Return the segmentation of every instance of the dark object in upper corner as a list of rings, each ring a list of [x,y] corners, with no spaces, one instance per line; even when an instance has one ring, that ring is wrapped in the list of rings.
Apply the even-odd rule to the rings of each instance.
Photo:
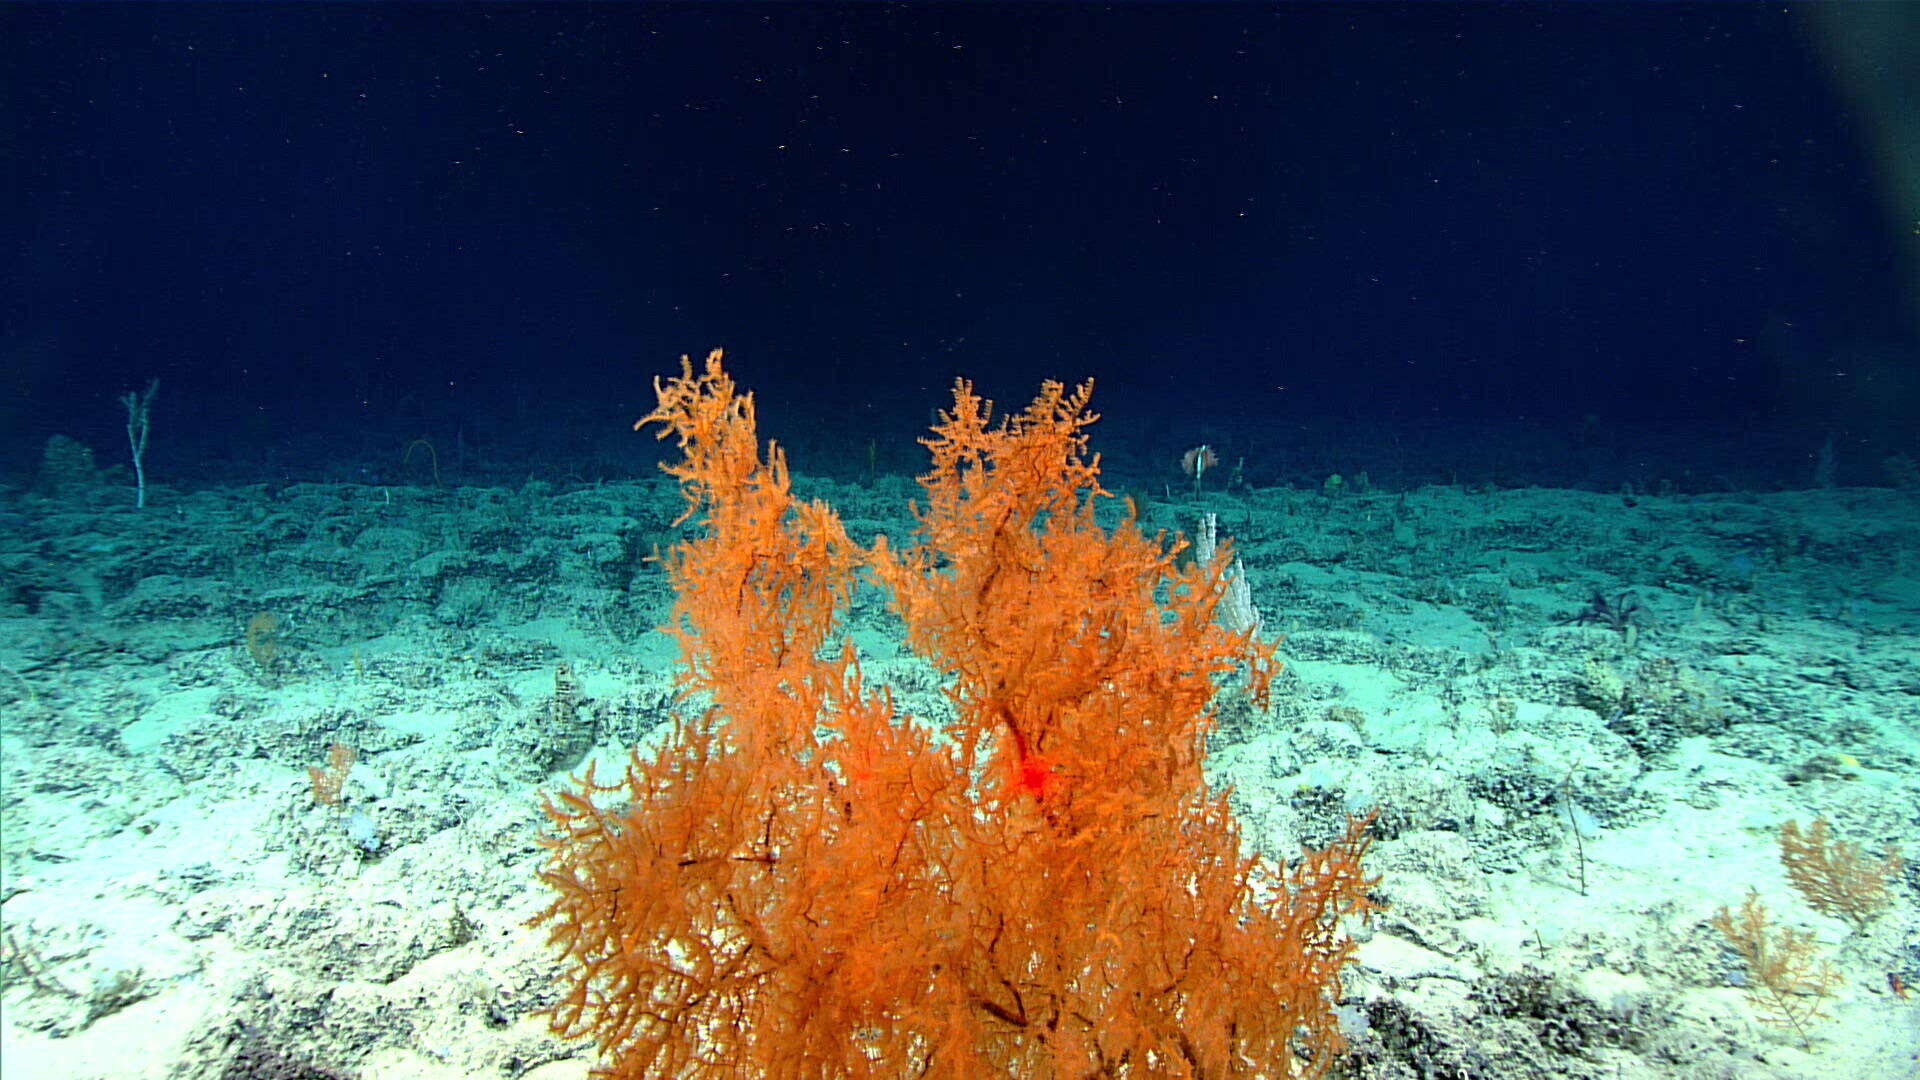
[[[1646,616],[1646,610],[1635,595],[1629,591],[1624,590],[1611,602],[1599,590],[1595,590],[1586,608],[1576,612],[1561,621],[1560,625],[1577,624],[1601,625],[1624,634],[1628,627]]]

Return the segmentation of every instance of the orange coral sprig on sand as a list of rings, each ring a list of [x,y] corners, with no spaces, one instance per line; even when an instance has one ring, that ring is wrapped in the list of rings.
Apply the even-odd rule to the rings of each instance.
[[[593,778],[549,798],[551,860],[542,877],[557,895],[542,917],[567,963],[556,1030],[597,1039],[613,1077],[1312,1076],[1325,1070],[1339,1041],[1330,999],[1351,949],[1336,920],[1367,909],[1364,822],[1285,872],[1246,853],[1223,794],[1208,790],[1199,771],[1216,677],[1244,665],[1257,692],[1272,670],[1271,648],[1215,624],[1221,566],[1178,568],[1177,550],[1125,524],[1109,532],[1093,521],[1098,462],[1084,457],[1087,393],[1048,384],[1028,411],[999,426],[964,382],[934,435],[921,542],[903,552],[854,545],[830,507],[793,499],[779,448],[759,454],[751,397],[737,395],[716,354],[657,388],[661,404],[647,419],[679,438],[685,457],[669,467],[707,531],[670,553],[684,691],[706,707],[650,754],[636,750],[621,782]],[[952,675],[958,722],[945,740],[866,686],[849,647],[827,648],[863,563],[892,591],[912,643]]]
[[[1866,855],[1860,846],[1835,839],[1826,817],[1817,817],[1805,832],[1794,820],[1783,824],[1779,837],[1781,859],[1793,884],[1816,910],[1848,921],[1857,929],[1862,929],[1892,901],[1887,885],[1903,866],[1903,860],[1891,849],[1880,859]]]

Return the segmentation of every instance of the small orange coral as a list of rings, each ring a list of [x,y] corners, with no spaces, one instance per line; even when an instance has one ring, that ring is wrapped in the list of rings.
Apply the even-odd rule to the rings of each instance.
[[[1737,914],[1723,906],[1710,922],[1740,954],[1747,967],[1746,991],[1766,1023],[1793,1029],[1805,1049],[1811,1049],[1810,1023],[1826,1017],[1822,1007],[1842,981],[1831,964],[1820,958],[1811,935],[1788,928],[1774,928],[1757,892],[1751,891]]]
[[[316,804],[334,806],[340,805],[344,787],[353,766],[357,759],[357,751],[352,747],[336,742],[329,747],[327,767],[308,766],[313,798]]]
[[[1087,393],[1048,384],[1027,411],[1000,425],[964,382],[933,437],[921,542],[903,551],[854,545],[830,507],[793,499],[780,449],[758,453],[751,397],[737,395],[715,352],[697,377],[687,361],[648,419],[679,439],[685,458],[670,466],[707,531],[670,553],[684,691],[706,706],[651,754],[636,750],[621,782],[583,781],[549,798],[551,860],[542,877],[557,895],[542,917],[568,965],[555,1029],[597,1039],[613,1077],[1314,1076],[1326,1071],[1339,1042],[1331,1001],[1352,946],[1337,930],[1339,915],[1367,911],[1364,820],[1287,871],[1247,854],[1223,793],[1208,790],[1200,773],[1216,678],[1243,668],[1257,694],[1272,672],[1272,648],[1215,623],[1222,564],[1179,568],[1176,547],[1143,536],[1130,520],[1110,532],[1094,522],[1098,464],[1084,455]],[[944,740],[866,687],[849,648],[827,645],[863,564],[890,589],[914,645],[950,674],[958,719]]]
[[[1783,825],[1779,839],[1782,861],[1793,884],[1816,910],[1847,920],[1861,929],[1891,901],[1886,883],[1904,865],[1898,854],[1890,851],[1880,860],[1866,856],[1859,846],[1831,838],[1829,822],[1819,816],[1805,832],[1792,820]]]

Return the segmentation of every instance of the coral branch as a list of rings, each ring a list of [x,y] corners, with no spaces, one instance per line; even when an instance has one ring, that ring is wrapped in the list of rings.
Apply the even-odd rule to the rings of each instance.
[[[1804,1048],[1811,1048],[1809,1024],[1825,1017],[1822,1006],[1842,981],[1836,970],[1819,956],[1812,936],[1786,927],[1774,929],[1756,891],[1750,892],[1737,915],[1723,906],[1711,922],[1743,957],[1747,971],[1746,992],[1765,1022],[1794,1030]]]
[[[1888,881],[1903,864],[1897,853],[1890,852],[1880,860],[1867,857],[1859,846],[1832,839],[1828,821],[1820,816],[1805,833],[1795,822],[1786,822],[1780,833],[1781,859],[1793,884],[1816,910],[1850,921],[1856,928],[1862,928],[1889,903]]]

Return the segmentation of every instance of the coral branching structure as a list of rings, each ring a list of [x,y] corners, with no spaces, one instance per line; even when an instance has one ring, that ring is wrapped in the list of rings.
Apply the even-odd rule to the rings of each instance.
[[[659,406],[641,422],[677,439],[682,458],[667,465],[705,531],[669,552],[683,692],[699,711],[610,782],[589,773],[548,799],[551,904],[541,917],[563,959],[565,991],[552,1020],[560,1033],[596,1040],[609,1077],[1302,1077],[1323,1074],[1341,1044],[1332,1002],[1353,947],[1338,920],[1369,911],[1364,818],[1331,844],[1282,867],[1247,852],[1223,792],[1208,788],[1201,771],[1215,694],[1225,682],[1262,696],[1275,667],[1272,646],[1215,621],[1230,551],[1182,568],[1179,543],[1095,522],[1099,460],[1086,454],[1089,384],[1073,391],[1049,382],[1025,411],[1000,420],[964,380],[926,443],[933,455],[914,544],[855,544],[830,506],[794,498],[782,449],[759,444],[752,396],[737,393],[718,352],[656,387]],[[913,647],[947,674],[956,719],[939,733],[868,684],[838,624],[863,573],[887,587]]]
[[[1877,859],[1864,853],[1860,846],[1833,838],[1828,819],[1819,816],[1805,832],[1792,820],[1783,825],[1779,837],[1782,861],[1793,884],[1816,910],[1848,921],[1861,930],[1891,902],[1888,884],[1900,870],[1904,861],[1892,851]]]
[[[1824,1007],[1843,981],[1838,971],[1820,955],[1812,935],[1786,927],[1775,927],[1757,892],[1750,891],[1738,913],[1723,906],[1710,922],[1739,953],[1746,966],[1746,991],[1764,1022],[1793,1030],[1804,1049],[1811,1049],[1811,1024],[1827,1017]]]

